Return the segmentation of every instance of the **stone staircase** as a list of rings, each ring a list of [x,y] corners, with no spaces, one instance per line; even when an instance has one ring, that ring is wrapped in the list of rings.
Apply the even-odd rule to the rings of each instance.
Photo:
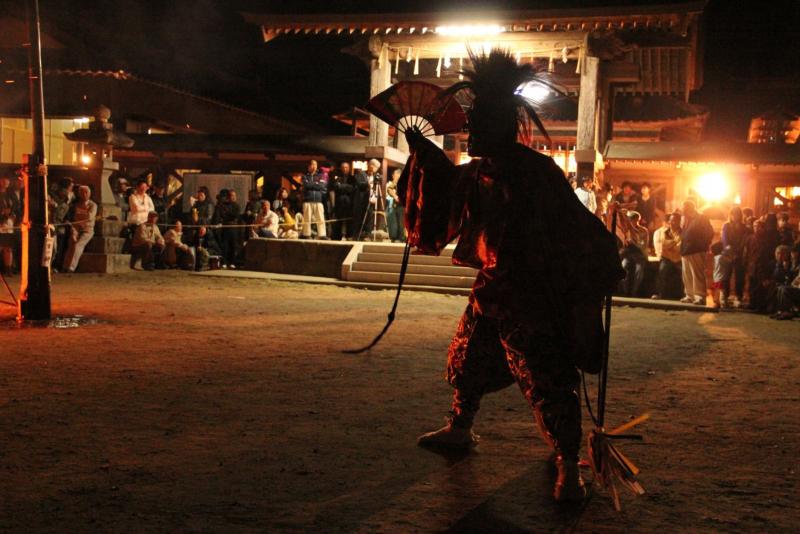
[[[124,238],[119,237],[125,223],[118,220],[102,219],[95,223],[95,235],[89,243],[79,261],[77,272],[84,273],[118,273],[130,271],[130,263],[131,255],[122,253]]]
[[[341,278],[346,281],[377,284],[397,284],[402,261],[404,244],[356,243],[343,264]],[[461,289],[471,289],[478,271],[471,268],[452,265],[451,258],[454,246],[448,246],[440,256],[411,255],[404,285]]]

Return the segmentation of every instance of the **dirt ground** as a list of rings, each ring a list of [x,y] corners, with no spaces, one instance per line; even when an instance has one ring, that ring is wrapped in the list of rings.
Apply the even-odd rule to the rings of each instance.
[[[612,426],[647,411],[653,418],[640,428],[647,441],[621,447],[642,468],[643,497],[624,496],[623,512],[616,513],[605,493],[596,492],[581,513],[551,503],[546,447],[536,434],[530,413],[518,389],[510,388],[486,398],[476,427],[482,442],[472,454],[444,456],[416,447],[416,435],[440,426],[447,413],[451,391],[443,379],[445,351],[466,298],[422,293],[404,293],[397,322],[380,346],[367,355],[344,355],[339,350],[364,344],[381,330],[393,293],[259,280],[217,279],[172,272],[125,275],[61,275],[54,282],[54,311],[58,314],[81,314],[102,320],[100,324],[71,329],[0,328],[0,529],[15,531],[226,531],[406,532],[417,531],[536,532],[560,531],[595,532],[790,532],[799,529],[798,456],[800,438],[800,321],[776,322],[760,316],[733,313],[711,314],[615,308],[607,418]],[[14,310],[0,306],[0,319],[11,319]]]

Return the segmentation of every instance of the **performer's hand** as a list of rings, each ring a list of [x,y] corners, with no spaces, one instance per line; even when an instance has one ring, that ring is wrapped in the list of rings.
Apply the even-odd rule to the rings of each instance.
[[[412,153],[418,151],[423,144],[425,139],[421,132],[416,127],[411,127],[405,130],[405,135],[409,148]]]

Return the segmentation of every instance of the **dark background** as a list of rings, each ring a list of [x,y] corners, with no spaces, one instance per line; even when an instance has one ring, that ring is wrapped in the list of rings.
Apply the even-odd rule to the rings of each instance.
[[[211,0],[105,0],[40,0],[43,30],[66,45],[66,50],[45,52],[45,68],[75,68],[95,70],[123,70],[203,95],[285,118],[302,117],[318,123],[322,131],[331,129],[330,115],[364,103],[368,96],[368,70],[361,61],[340,51],[353,42],[347,37],[295,36],[262,43],[259,27],[244,23],[240,11],[287,13],[329,12],[371,12],[507,7],[532,9],[576,6],[657,4],[670,2],[614,0],[499,2],[449,1],[438,2],[409,0],[398,2],[359,1]],[[705,87],[692,96],[692,102],[709,106],[713,112],[707,134],[710,139],[745,140],[750,116],[777,108],[800,113],[800,0],[764,1],[710,0],[706,8]],[[1,0],[0,15],[24,18],[24,1]]]

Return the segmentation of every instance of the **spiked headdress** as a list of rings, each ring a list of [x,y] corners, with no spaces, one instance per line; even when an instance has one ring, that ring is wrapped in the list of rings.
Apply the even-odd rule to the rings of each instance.
[[[468,48],[468,53],[473,67],[465,69],[459,73],[466,79],[455,84],[445,91],[450,94],[456,94],[468,90],[472,99],[489,103],[506,112],[511,111],[516,117],[519,133],[530,129],[531,121],[549,142],[549,137],[539,116],[535,104],[520,92],[526,84],[537,83],[559,93],[563,92],[532,64],[518,64],[509,51],[497,48],[491,50],[489,54],[480,53]]]

